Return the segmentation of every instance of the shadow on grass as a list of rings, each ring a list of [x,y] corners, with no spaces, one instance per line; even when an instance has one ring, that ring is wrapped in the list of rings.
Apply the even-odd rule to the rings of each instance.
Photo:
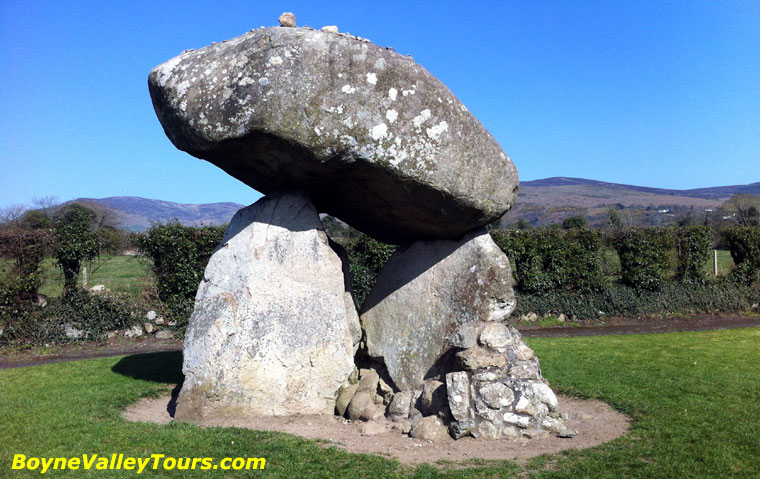
[[[181,385],[184,379],[182,372],[182,351],[171,351],[169,352],[159,352],[131,355],[123,358],[112,367],[112,371],[118,374],[141,380],[163,383],[177,384]]]

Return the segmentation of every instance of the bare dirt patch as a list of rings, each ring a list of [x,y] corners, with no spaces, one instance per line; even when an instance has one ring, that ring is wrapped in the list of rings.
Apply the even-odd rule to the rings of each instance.
[[[547,434],[532,438],[523,437],[516,440],[483,441],[469,437],[460,439],[435,442],[411,438],[396,431],[390,430],[391,422],[383,423],[389,430],[371,436],[362,433],[364,423],[352,421],[334,416],[302,416],[247,418],[232,418],[203,422],[201,427],[238,427],[256,430],[275,431],[291,434],[310,439],[328,441],[327,446],[334,446],[349,452],[376,454],[394,458],[405,464],[435,463],[441,461],[461,462],[475,459],[523,461],[544,454],[556,453],[568,449],[581,449],[599,445],[624,435],[629,429],[630,422],[628,417],[614,410],[602,401],[558,396],[561,411],[568,414],[567,427],[579,433],[573,438],[563,439]],[[124,411],[122,417],[130,421],[150,422],[164,424],[171,422],[175,399],[167,396],[155,399],[142,399]]]

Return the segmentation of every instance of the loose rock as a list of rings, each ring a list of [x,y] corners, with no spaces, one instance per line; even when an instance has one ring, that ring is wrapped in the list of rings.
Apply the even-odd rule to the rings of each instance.
[[[349,418],[353,420],[367,420],[372,413],[371,406],[374,406],[373,395],[369,390],[358,390],[350,402],[346,411]]]
[[[280,26],[285,27],[296,27],[296,22],[295,15],[291,12],[285,12],[280,15],[279,20]]]
[[[363,368],[360,372],[361,379],[357,386],[356,392],[348,405],[347,412],[349,418],[355,420],[360,419],[365,420],[369,420],[375,416],[376,408],[374,409],[376,392],[379,380],[379,376],[375,371]]]
[[[403,434],[407,434],[411,431],[412,427],[412,421],[407,419],[396,421],[391,424],[392,429],[399,431]]]
[[[404,418],[408,418],[410,413],[415,392],[413,391],[402,391],[395,394],[388,408],[388,413],[393,417]]]
[[[414,438],[435,441],[443,441],[451,439],[447,429],[438,417],[434,416],[428,416],[413,422],[413,424],[409,435]]]
[[[173,339],[174,335],[172,331],[168,330],[160,330],[153,336],[157,339],[163,339],[161,340],[169,339]]]
[[[502,349],[509,345],[511,340],[511,336],[507,327],[503,323],[491,322],[482,331],[479,338],[481,343],[485,346],[498,350]]]
[[[142,327],[138,325],[135,325],[130,328],[126,329],[124,335],[128,338],[133,338],[142,336],[144,332],[143,331]]]
[[[342,389],[340,393],[336,402],[336,410],[339,416],[343,416],[345,413],[359,386],[358,382],[347,386]]]
[[[438,414],[444,417],[448,416],[448,398],[445,384],[436,380],[429,380],[424,383],[419,402],[419,411],[425,416],[434,415]]]
[[[364,436],[371,436],[387,432],[387,429],[385,425],[379,422],[374,421],[370,421],[365,423],[361,425],[361,434]]]
[[[479,329],[476,324],[467,323],[458,327],[457,332],[452,336],[451,345],[454,347],[464,349],[474,347],[477,343],[479,333]]]
[[[72,339],[80,339],[86,336],[86,331],[77,328],[70,324],[64,324],[64,332],[67,338]],[[139,325],[135,327],[139,329]],[[142,334],[142,330],[140,330],[140,334]],[[132,337],[131,335],[126,337]]]
[[[92,294],[105,294],[109,292],[110,291],[106,286],[102,284],[98,284],[91,287],[89,290]]]
[[[507,359],[502,353],[488,351],[486,348],[474,347],[458,353],[457,356],[462,368],[471,371],[491,367],[501,367],[507,365]]]
[[[458,372],[448,373],[446,376],[446,383],[449,407],[454,418],[459,421],[465,420],[469,417],[470,411],[470,384],[468,376],[466,372],[460,371]]]
[[[514,393],[509,387],[502,383],[489,383],[479,388],[479,393],[482,398],[488,407],[492,409],[500,409],[512,405],[514,398]]]

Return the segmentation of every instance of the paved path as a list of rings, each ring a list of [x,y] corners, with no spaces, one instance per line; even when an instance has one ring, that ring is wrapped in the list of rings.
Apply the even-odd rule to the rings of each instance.
[[[182,351],[182,341],[171,341],[173,342],[139,343],[141,344],[118,346],[110,346],[103,349],[79,349],[48,355],[32,355],[25,357],[16,357],[12,358],[0,357],[0,369],[6,369],[64,362],[96,358],[170,351]]]

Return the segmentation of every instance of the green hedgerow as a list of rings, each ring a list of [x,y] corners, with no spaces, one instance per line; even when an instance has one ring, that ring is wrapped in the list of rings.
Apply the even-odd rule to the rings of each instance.
[[[209,259],[223,238],[227,226],[185,226],[175,221],[165,224],[155,224],[146,232],[133,237],[134,244],[153,261],[157,283],[159,299],[166,305],[168,316],[177,322],[178,329],[182,330],[186,326],[193,308],[195,296]]]
[[[741,227],[729,228],[723,232],[723,238],[728,246],[736,267],[732,273],[732,278],[741,283],[748,285],[758,281],[760,277],[760,226],[750,226],[746,227]]]
[[[638,290],[657,291],[663,287],[670,265],[671,252],[674,246],[674,235],[670,228],[648,227],[650,228],[634,228],[615,232],[610,240],[620,259],[622,279],[623,283]]]
[[[677,276],[682,282],[691,283],[704,283],[707,279],[704,267],[705,262],[709,259],[710,249],[712,245],[713,237],[712,229],[707,226],[685,226],[677,228],[676,233],[676,247],[678,255]]]
[[[500,229],[492,230],[491,235],[494,241],[511,260],[518,290],[527,293],[538,294],[554,290],[565,289],[577,291],[595,291],[603,285],[603,277],[601,269],[601,253],[602,237],[600,231],[583,228],[573,228],[565,231],[555,228],[541,228],[528,230],[510,231]]]

